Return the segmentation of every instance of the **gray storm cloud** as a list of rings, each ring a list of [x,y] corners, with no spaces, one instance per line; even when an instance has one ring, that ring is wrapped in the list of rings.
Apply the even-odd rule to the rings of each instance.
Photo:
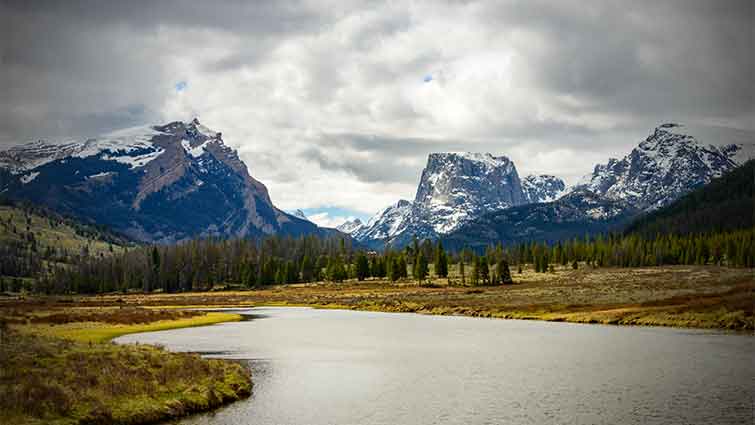
[[[223,131],[228,143],[238,148],[254,174],[269,186],[274,200],[285,208],[336,206],[370,212],[401,197],[411,197],[427,152],[450,150],[486,151],[512,156],[521,172],[541,171],[573,178],[609,155],[621,155],[660,122],[670,120],[752,129],[755,121],[752,44],[753,3],[748,1],[647,1],[543,2],[539,1],[401,2],[177,2],[28,2],[0,1],[0,143],[47,137],[88,137],[120,127],[200,116],[204,122]],[[188,82],[186,90],[174,89],[181,80]],[[342,193],[358,191],[359,197]]]

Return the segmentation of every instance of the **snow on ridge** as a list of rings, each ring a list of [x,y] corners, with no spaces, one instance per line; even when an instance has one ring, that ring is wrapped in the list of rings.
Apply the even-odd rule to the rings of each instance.
[[[206,145],[210,142],[209,140],[204,142],[196,147],[192,147],[190,141],[183,139],[185,140],[181,140],[181,144],[186,153],[190,155],[195,158],[197,158],[201,156],[205,153],[205,149]]]
[[[456,157],[476,162],[482,163],[491,167],[509,166],[513,162],[506,156],[494,156],[490,153],[451,151],[449,152],[440,152],[432,153],[428,156],[431,158],[443,158]]]
[[[35,169],[51,162],[64,159],[69,157],[84,158],[100,155],[107,160],[114,160],[137,167],[143,166],[151,160],[158,156],[163,150],[156,150],[151,141],[152,137],[161,133],[150,126],[139,126],[115,131],[96,138],[81,140],[66,139],[49,141],[39,140],[11,146],[7,149],[0,151],[0,164],[15,174],[20,174],[26,171]],[[128,157],[129,152],[153,150],[150,154]]]
[[[102,172],[94,174],[93,174],[86,177],[86,179],[93,179],[102,177],[106,177],[110,175],[114,174],[114,172]]]
[[[164,153],[164,149],[160,148],[153,151],[143,154],[134,156],[126,155],[113,156],[107,155],[103,155],[101,158],[105,160],[112,160],[124,164],[128,165],[132,168],[139,168],[144,166],[158,157]]]
[[[27,184],[34,180],[40,173],[41,172],[32,172],[32,173],[25,175],[23,175],[20,179],[22,183],[23,184]]]

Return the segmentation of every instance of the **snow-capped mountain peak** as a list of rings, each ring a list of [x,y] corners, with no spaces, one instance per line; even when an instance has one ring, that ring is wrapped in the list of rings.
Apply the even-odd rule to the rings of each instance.
[[[394,241],[400,244],[403,238],[414,236],[421,237],[433,237],[450,232],[466,222],[484,213],[522,204],[526,201],[515,165],[508,157],[502,156],[497,157],[487,153],[455,152],[429,154],[426,166],[422,173],[414,201],[410,202],[403,200],[378,212],[369,222],[350,233],[360,241],[371,240]]]
[[[295,219],[274,206],[264,185],[253,178],[235,150],[224,144],[221,133],[210,130],[195,119],[188,123],[177,121],[163,125],[138,127],[116,131],[95,138],[57,142],[39,141],[15,146],[0,151],[0,191],[10,198],[31,200],[66,214],[79,216],[107,225],[136,239],[151,242],[169,242],[201,236],[242,237],[280,233],[298,234],[320,232],[315,224]]]
[[[747,140],[746,132],[739,132],[735,143],[725,143],[729,140],[722,128],[712,132],[702,127],[687,127],[680,124],[666,123],[660,125],[644,140],[626,156],[621,159],[610,158],[607,163],[596,165],[592,173],[586,176],[576,185],[574,189],[586,189],[611,200],[626,201],[641,209],[653,209],[663,206],[687,192],[710,181],[744,162],[743,160],[752,156],[752,143],[755,139],[750,131],[749,143],[742,143]],[[718,138],[705,140],[693,134],[701,132],[711,137],[717,134]],[[715,142],[716,144],[704,144],[703,142]]]
[[[521,181],[524,194],[527,203],[552,202],[564,196],[568,191],[566,186],[563,180],[555,176],[544,174],[542,175],[528,175]]]
[[[13,174],[21,174],[31,171],[48,163],[70,157],[77,158],[84,158],[97,156],[123,163],[135,168],[142,167],[161,154],[163,150],[152,143],[152,137],[163,133],[148,125],[115,131],[96,138],[92,138],[80,141],[72,140],[50,141],[40,140],[12,146],[8,149],[0,152],[0,167],[8,170]]]
[[[419,184],[414,202],[415,206],[415,215],[423,216],[436,232],[442,234],[451,231],[470,218],[477,216],[482,212],[505,208],[525,203],[518,174],[513,162],[506,156],[495,157],[488,153],[430,153]]]
[[[301,209],[297,209],[291,213],[294,216],[301,219],[309,221],[308,217],[305,214]]]
[[[357,232],[364,227],[364,223],[358,218],[355,219],[347,221],[336,227],[336,231],[337,230],[343,233],[349,234],[353,234]]]

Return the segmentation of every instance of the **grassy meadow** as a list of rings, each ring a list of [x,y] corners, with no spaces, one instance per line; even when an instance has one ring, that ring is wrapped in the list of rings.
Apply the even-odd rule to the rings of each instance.
[[[241,319],[239,315],[127,307],[76,307],[33,301],[0,303],[0,423],[17,424],[130,424],[151,423],[210,409],[247,396],[251,393],[250,372],[240,364],[232,361],[203,359],[197,354],[167,352],[159,347],[144,345],[118,345],[109,342],[111,338],[129,333],[205,325]]]
[[[238,314],[186,310],[200,307],[305,306],[376,311],[628,325],[650,325],[754,331],[755,284],[752,269],[711,266],[683,266],[632,268],[593,268],[581,263],[578,269],[559,267],[549,273],[535,273],[530,266],[512,272],[515,284],[496,286],[469,286],[452,266],[448,279],[429,278],[421,284],[411,280],[391,281],[376,279],[282,285],[247,290],[229,289],[209,292],[130,294],[87,296],[27,297],[19,295],[0,297],[0,423],[29,424],[119,423],[124,424],[148,423],[208,409],[251,394],[250,372],[235,362],[203,359],[194,354],[170,353],[158,347],[138,345],[117,345],[109,342],[112,338],[129,333],[204,325],[241,319]]]
[[[65,220],[61,221],[34,213],[25,211],[17,207],[5,205],[0,205],[0,243],[8,245],[15,243],[28,244],[29,234],[33,234],[36,241],[38,252],[43,252],[49,247],[59,251],[63,250],[74,255],[80,254],[83,250],[87,250],[91,256],[109,255],[122,252],[124,248],[117,244],[110,243],[92,236],[83,234]]]
[[[493,286],[468,286],[468,278],[463,285],[456,267],[452,267],[448,279],[431,278],[420,284],[412,280],[392,282],[383,279],[351,280],[339,283],[324,282],[307,284],[280,285],[253,290],[235,290],[170,294],[154,294],[106,295],[66,299],[81,307],[102,307],[118,305],[160,308],[289,305],[379,311],[471,316],[630,325],[644,325],[751,330],[755,329],[753,306],[755,302],[754,269],[711,266],[676,266],[633,268],[592,268],[582,264],[577,270],[567,267],[556,267],[555,272],[535,273],[530,265],[520,272],[512,268],[513,285]]]

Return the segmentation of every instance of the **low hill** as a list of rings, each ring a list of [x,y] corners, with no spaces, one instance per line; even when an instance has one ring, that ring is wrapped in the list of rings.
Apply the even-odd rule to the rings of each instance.
[[[753,195],[755,184],[755,160],[750,160],[741,166],[712,181],[708,184],[693,191],[667,206],[645,215],[635,220],[626,228],[625,233],[651,237],[660,234],[670,234],[681,235],[697,233],[711,233],[752,228],[754,224],[755,199]]]
[[[445,247],[456,250],[466,247],[479,250],[502,241],[506,244],[535,241],[551,243],[592,234],[607,233],[620,230],[637,213],[632,207],[620,202],[606,200],[590,192],[581,191],[572,193],[554,202],[530,204],[489,213],[463,226],[459,229],[442,238]]]
[[[39,206],[2,199],[0,203],[0,277],[20,278],[11,281],[21,281],[25,278],[33,278],[55,266],[69,264],[82,257],[90,256],[99,257],[121,252],[133,243],[130,240],[101,226],[90,225],[65,217]]]

